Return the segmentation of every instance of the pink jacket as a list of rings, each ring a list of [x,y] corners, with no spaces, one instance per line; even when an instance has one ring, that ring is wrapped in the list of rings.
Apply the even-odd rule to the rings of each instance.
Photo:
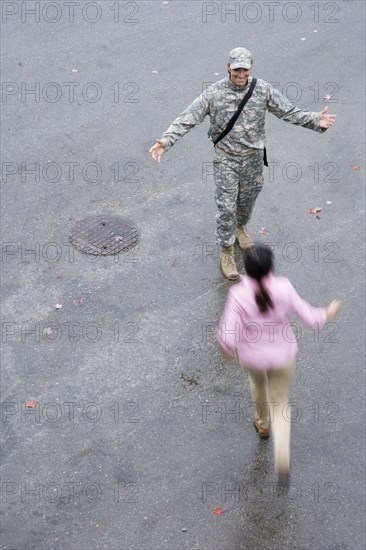
[[[311,306],[299,296],[290,282],[286,277],[278,277],[270,273],[261,280],[272,299],[274,308],[261,313],[255,301],[255,296],[258,286],[256,280],[247,276],[241,276],[241,281],[237,284],[230,288],[225,307],[216,335],[221,347],[228,352],[237,351],[240,363],[251,368],[262,369],[273,369],[285,367],[296,355],[298,348],[293,329],[290,324],[289,314],[294,313],[309,327],[317,323],[319,330],[323,329],[327,319],[326,308],[319,308]]]

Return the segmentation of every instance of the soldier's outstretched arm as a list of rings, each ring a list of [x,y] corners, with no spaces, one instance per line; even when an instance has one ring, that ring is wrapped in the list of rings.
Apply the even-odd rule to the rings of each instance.
[[[335,122],[336,115],[328,115],[327,112],[328,108],[326,107],[320,113],[316,112],[311,112],[306,109],[301,109],[292,104],[287,98],[276,89],[271,86],[270,85],[267,102],[268,110],[277,117],[285,121],[295,125],[299,125],[306,128],[323,133]]]
[[[160,162],[162,155],[168,150],[181,138],[195,126],[203,121],[209,112],[209,102],[204,92],[199,97],[197,97],[189,107],[178,116],[163,135],[156,142],[150,149],[149,152],[154,160]]]

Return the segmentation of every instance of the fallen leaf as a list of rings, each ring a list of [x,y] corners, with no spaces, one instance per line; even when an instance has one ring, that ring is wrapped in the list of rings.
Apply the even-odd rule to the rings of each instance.
[[[63,307],[62,304],[55,304],[55,309],[61,309]]]
[[[309,213],[313,214],[317,214],[317,213],[322,211],[322,208],[320,207],[313,207],[315,208],[311,208],[309,209]]]
[[[332,204],[332,201],[326,201],[327,206],[328,205]]]
[[[354,165],[353,164],[352,169],[356,171],[360,170],[360,165]]]
[[[29,400],[31,401],[27,401],[25,404],[27,408],[35,408],[36,406],[36,402],[33,400]]]
[[[217,515],[219,515],[223,514],[225,510],[223,508],[219,507],[215,507],[213,510],[213,512]]]
[[[267,235],[269,234],[269,230],[265,227],[261,227],[259,230],[259,234],[263,235]]]

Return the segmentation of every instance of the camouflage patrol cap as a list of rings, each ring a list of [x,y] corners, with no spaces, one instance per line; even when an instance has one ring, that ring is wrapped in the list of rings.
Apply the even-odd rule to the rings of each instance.
[[[230,68],[233,69],[241,68],[248,69],[252,66],[252,57],[250,51],[242,47],[238,47],[230,51],[229,56],[229,60]]]

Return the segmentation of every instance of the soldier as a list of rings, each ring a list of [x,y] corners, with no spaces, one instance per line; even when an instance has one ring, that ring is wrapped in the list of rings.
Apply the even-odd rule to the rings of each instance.
[[[250,89],[253,79],[250,75],[253,61],[251,53],[247,49],[239,47],[230,51],[227,66],[229,76],[208,87],[171,125],[149,150],[153,159],[160,162],[162,155],[195,126],[203,121],[209,114],[211,127],[209,132],[214,143],[220,138],[220,145],[215,144],[214,160],[215,200],[218,207],[216,237],[216,242],[221,248],[221,266],[224,276],[231,280],[236,280],[239,276],[234,257],[234,244],[236,238],[242,250],[251,246],[253,241],[247,232],[246,227],[250,219],[257,197],[263,186],[263,162],[265,147],[265,114],[267,110],[284,121],[322,133],[335,122],[336,115],[327,114],[328,106],[319,113],[299,109],[269,83],[258,78],[251,95],[231,130],[221,139],[220,135],[227,127],[230,120],[237,111],[239,105]]]

